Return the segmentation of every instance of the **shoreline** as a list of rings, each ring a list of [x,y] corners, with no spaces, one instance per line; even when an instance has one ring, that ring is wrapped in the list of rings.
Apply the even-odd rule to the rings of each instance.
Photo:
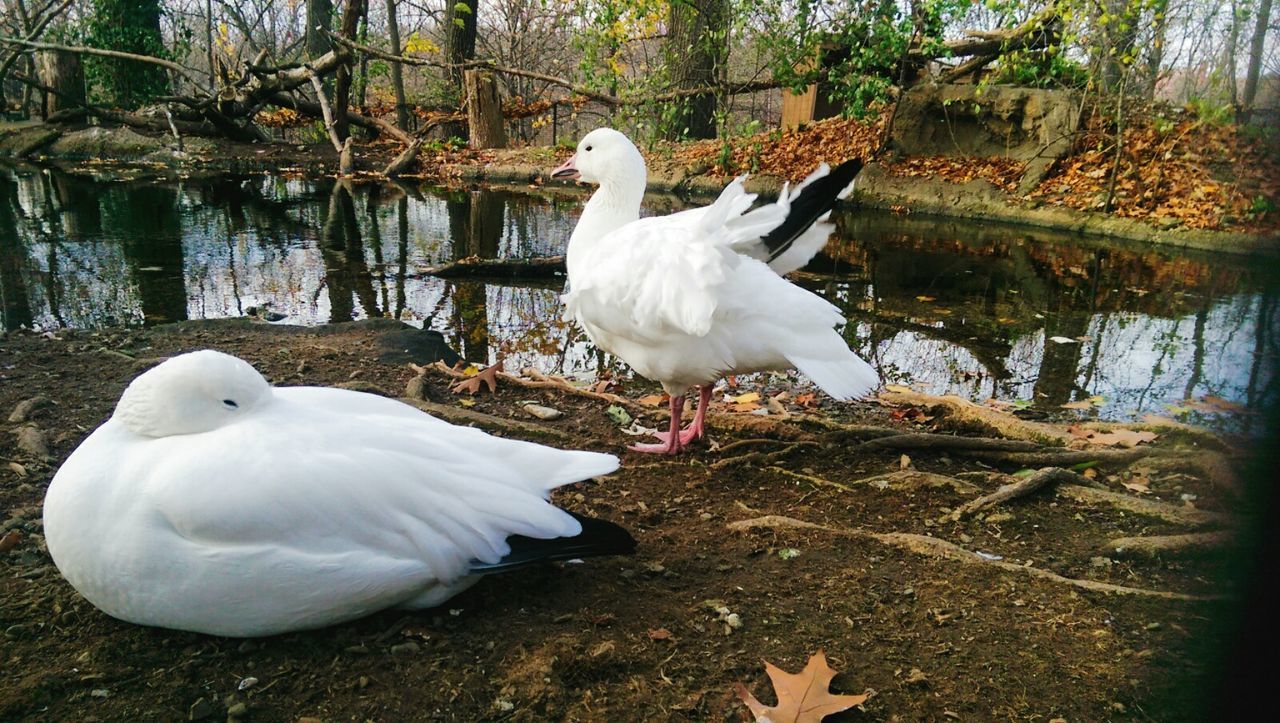
[[[1143,243],[1159,247],[1225,253],[1238,257],[1280,258],[1280,234],[1154,226],[1135,219],[1034,202],[1020,202],[982,178],[959,184],[936,178],[915,178],[890,175],[879,163],[871,162],[864,168],[852,197],[842,203],[847,207],[883,209],[940,218],[990,222]],[[338,157],[321,143],[292,143],[248,144],[202,138],[185,138],[182,151],[171,148],[173,139],[144,135],[127,128],[85,127],[61,129],[37,123],[0,124],[0,161],[83,171],[86,164],[96,170],[141,169],[160,175],[284,173],[298,173],[313,177],[335,175]],[[556,151],[550,148],[506,149],[462,154],[461,158],[443,158],[432,173],[407,174],[391,180],[378,173],[397,153],[389,146],[362,146],[357,157],[356,181],[471,183],[545,184],[547,170],[555,165]],[[669,164],[656,164],[649,173],[648,192],[671,193],[687,200],[708,199],[717,195],[730,178],[697,173]],[[776,197],[783,184],[780,178],[756,174],[747,180],[747,189],[765,198]]]

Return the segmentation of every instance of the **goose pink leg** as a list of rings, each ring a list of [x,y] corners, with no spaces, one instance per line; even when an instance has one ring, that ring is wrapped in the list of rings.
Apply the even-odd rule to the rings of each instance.
[[[699,386],[699,403],[693,420],[687,429],[681,430],[680,426],[685,400],[685,396],[671,397],[670,402],[671,419],[669,431],[656,433],[657,438],[662,442],[654,444],[637,444],[627,447],[633,451],[646,453],[677,454],[687,445],[703,436],[705,432],[704,428],[705,416],[712,394],[712,385]]]

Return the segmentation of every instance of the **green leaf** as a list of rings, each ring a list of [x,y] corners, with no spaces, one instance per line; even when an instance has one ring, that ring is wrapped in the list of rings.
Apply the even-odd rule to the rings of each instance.
[[[616,405],[612,405],[606,409],[606,413],[614,423],[620,426],[629,426],[634,418],[629,414],[627,410],[620,406]]]

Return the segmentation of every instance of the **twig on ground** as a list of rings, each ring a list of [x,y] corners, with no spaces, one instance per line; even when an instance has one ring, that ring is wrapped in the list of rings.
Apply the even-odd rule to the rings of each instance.
[[[1038,471],[1001,487],[994,492],[961,505],[953,511],[951,518],[957,521],[968,517],[979,511],[1031,494],[1049,485],[1080,481],[1080,476],[1065,469],[1050,467]]]

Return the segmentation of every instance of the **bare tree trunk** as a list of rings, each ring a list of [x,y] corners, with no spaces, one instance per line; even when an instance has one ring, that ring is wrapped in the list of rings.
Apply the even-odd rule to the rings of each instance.
[[[404,86],[402,65],[398,63],[390,63],[391,78],[396,101],[396,109],[397,127],[406,132],[410,132],[410,117],[408,111]],[[391,53],[399,56],[402,52],[397,15],[397,0],[385,0]]]
[[[1152,40],[1147,53],[1147,75],[1145,89],[1145,98],[1154,101],[1160,77],[1160,71],[1164,57],[1164,48],[1167,36],[1168,20],[1168,0],[1156,0],[1153,8],[1154,24]]]
[[[667,63],[674,88],[694,88],[717,85],[723,81],[726,72],[728,7],[726,0],[673,0],[670,5],[666,46]],[[716,120],[717,98],[713,93],[691,97],[680,103],[663,132],[669,139],[684,136],[703,139],[716,137]]]
[[[1249,60],[1242,102],[1245,112],[1246,121],[1252,112],[1257,93],[1267,30],[1269,25],[1272,6],[1272,0],[1260,0],[1257,19],[1251,40]]]
[[[337,67],[334,96],[335,129],[339,138],[345,141],[350,135],[350,125],[347,115],[352,84],[352,68],[354,57],[348,56],[347,61]],[[341,36],[352,40],[356,39],[359,20],[363,12],[365,0],[348,0],[342,19],[340,32]]]
[[[323,55],[330,50],[330,43],[326,32],[332,29],[333,0],[307,0],[306,26],[306,54],[308,58],[315,58]]]
[[[215,59],[213,39],[213,29],[212,0],[205,0],[206,40],[206,46],[209,80],[209,88],[218,88],[215,66]]]
[[[1227,44],[1224,50],[1224,71],[1228,81],[1229,101],[1233,107],[1239,108],[1239,91],[1237,79],[1237,62],[1239,31],[1238,0],[1231,0],[1231,19]]]
[[[477,149],[492,148],[501,148],[506,146],[505,130],[497,84],[492,75],[484,71],[467,70],[464,75],[470,147]]]
[[[57,91],[57,93],[46,93],[42,108],[42,117],[47,119],[51,114],[64,110],[83,108],[86,100],[84,76],[80,57],[74,53],[60,50],[43,50],[38,53],[39,63],[38,77],[42,83]]]
[[[463,70],[460,65],[474,58],[477,37],[476,18],[479,0],[459,0],[458,2],[448,3],[445,18],[445,61],[451,65],[445,72],[452,90],[453,99],[458,103],[460,108],[465,96],[463,85]],[[447,137],[464,135],[461,123],[448,123],[441,126],[443,135]]]

